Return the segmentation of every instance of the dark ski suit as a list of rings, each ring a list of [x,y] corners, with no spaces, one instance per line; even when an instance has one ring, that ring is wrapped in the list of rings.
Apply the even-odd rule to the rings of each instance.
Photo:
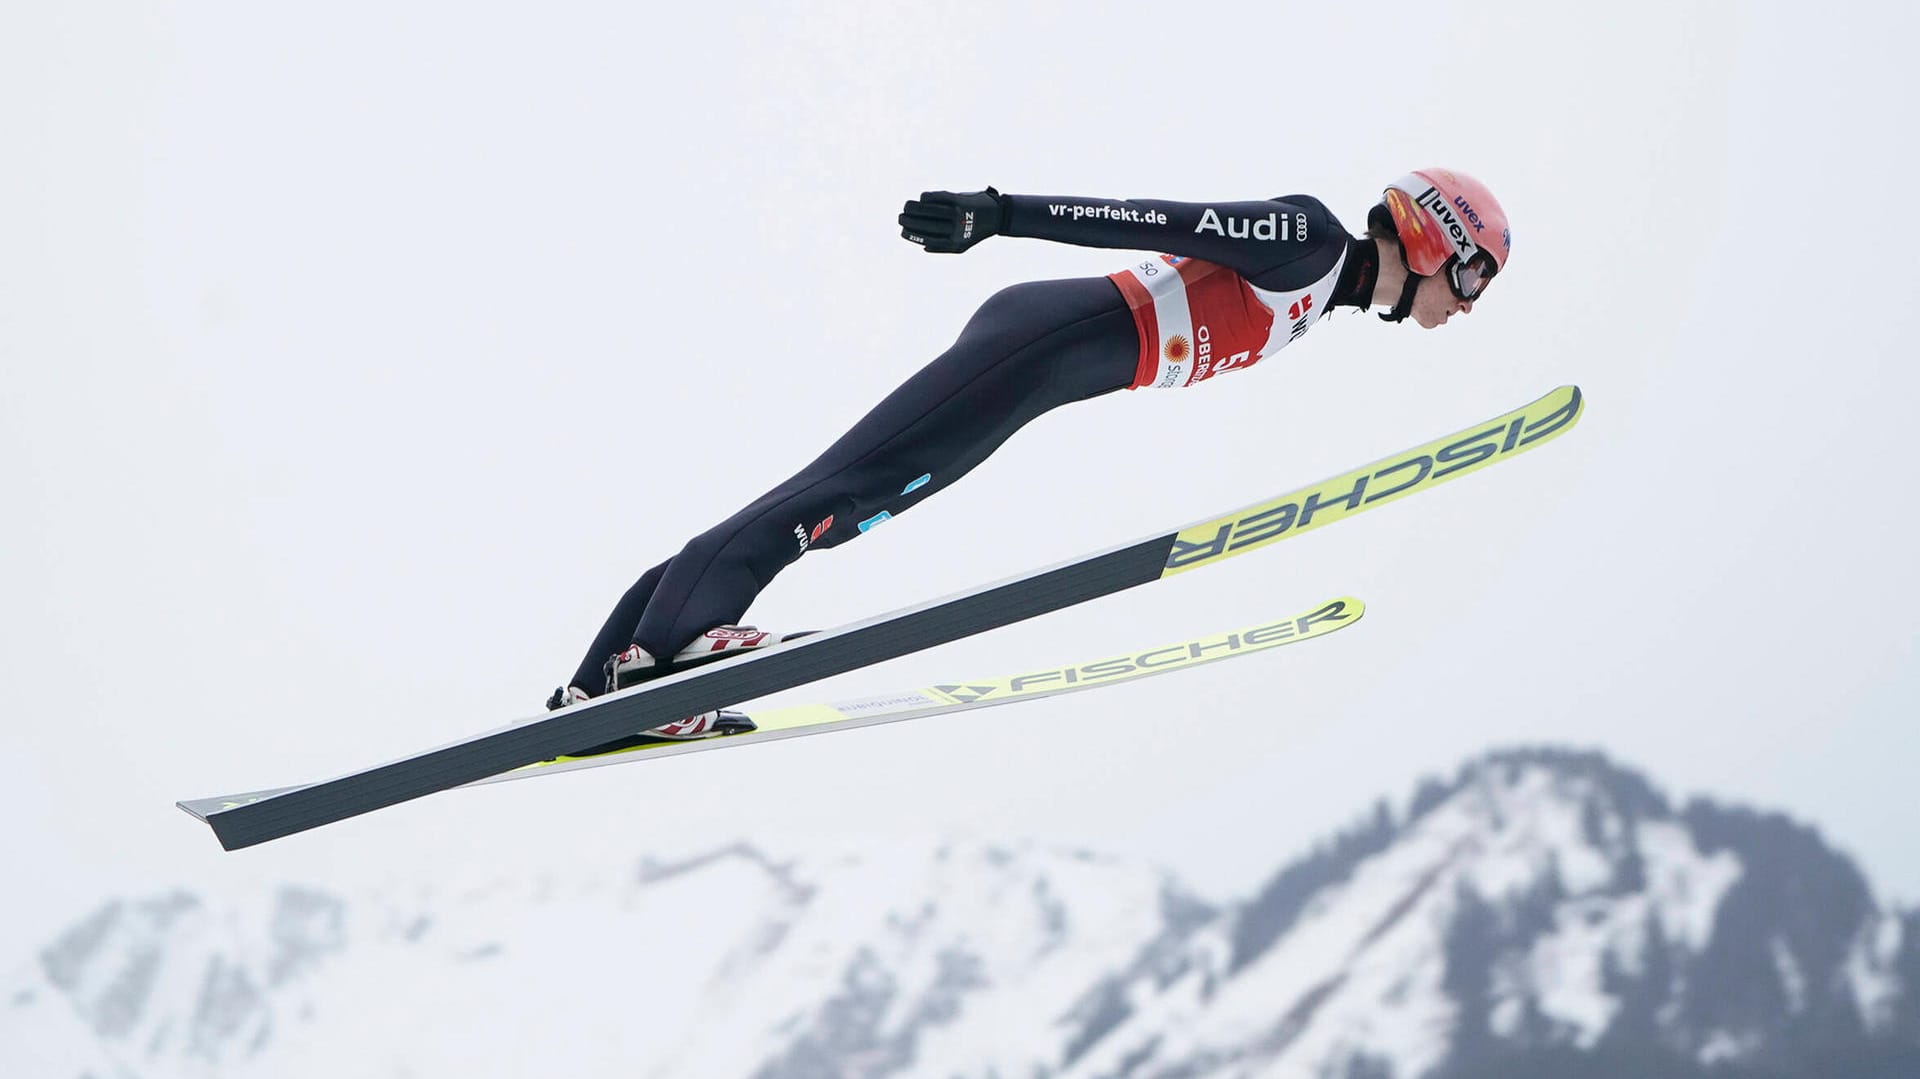
[[[1333,305],[1368,307],[1378,267],[1374,243],[1352,238],[1319,200],[1298,195],[1263,201],[1200,203],[1013,195],[1001,234],[1096,247],[1169,252],[1105,277],[1030,282],[1005,288],[981,305],[952,346],[896,389],[814,461],[644,574],[621,598],[585,654],[572,684],[595,696],[604,690],[606,658],[636,642],[654,657],[670,657],[712,626],[737,623],[774,576],[809,550],[834,548],[958,481],[1030,420],[1058,406],[1126,389],[1184,387],[1255,363],[1294,340]]]

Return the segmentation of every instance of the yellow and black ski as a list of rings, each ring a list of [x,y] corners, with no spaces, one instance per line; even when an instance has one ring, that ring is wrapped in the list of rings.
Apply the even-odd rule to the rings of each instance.
[[[771,647],[734,660],[673,675],[368,769],[299,787],[177,803],[210,826],[227,850],[250,846],[507,772],[714,709],[721,709],[1205,566],[1363,512],[1517,455],[1571,430],[1583,410],[1579,388],[1567,385],[1522,408],[1338,476],[1163,535],[1083,556],[1051,567]]]
[[[634,737],[631,743],[591,754],[563,755],[465,785],[473,786],[653,758],[902,721],[1043,698],[1134,681],[1322,637],[1358,621],[1366,608],[1354,597],[1340,597],[1293,618],[1208,635],[1094,661],[1034,670],[1015,676],[965,680],[848,701],[739,712],[740,732],[693,740]]]

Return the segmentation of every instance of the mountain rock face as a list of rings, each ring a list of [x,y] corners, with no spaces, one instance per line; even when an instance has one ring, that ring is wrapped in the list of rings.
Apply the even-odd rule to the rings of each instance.
[[[1534,751],[1496,754],[1467,766],[1452,782],[1427,784],[1399,820],[1386,810],[1276,874],[1252,900],[1190,936],[1177,959],[1109,978],[1091,995],[1077,1056],[1061,1072],[1070,1075],[1379,1077],[1816,1075],[1920,1076],[1920,1031],[1913,1002],[1920,917],[1880,912],[1858,871],[1810,831],[1783,818],[1697,802],[1677,809],[1640,777],[1590,754]]]
[[[1400,812],[1385,807],[1277,872],[1244,903],[1209,905],[1160,872],[1084,853],[1025,846],[956,846],[790,866],[742,845],[689,861],[350,899],[295,886],[221,902],[183,893],[105,903],[16,970],[0,999],[0,1074],[66,1079],[462,1075],[833,1077],[1472,1079],[1531,1076],[1678,1079],[1815,1075],[1840,1079],[1920,1077],[1920,913],[1882,910],[1858,871],[1808,829],[1782,817],[1698,802],[1676,807],[1641,777],[1592,754],[1530,749],[1492,754],[1423,787]]]

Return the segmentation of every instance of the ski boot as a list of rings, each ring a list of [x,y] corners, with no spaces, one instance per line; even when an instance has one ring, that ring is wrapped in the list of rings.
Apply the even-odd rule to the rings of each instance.
[[[561,756],[576,758],[599,756],[635,747],[667,741],[697,740],[702,738],[749,732],[757,728],[752,720],[743,713],[716,710],[661,725],[636,734],[625,736],[580,750],[569,752]],[[556,689],[547,702],[548,711],[553,711],[588,702],[593,699],[578,687],[568,686]]]
[[[575,686],[557,687],[548,699],[545,706],[548,711],[554,711],[587,701],[592,698],[583,690]]]
[[[604,665],[608,693],[765,646],[801,637],[815,631],[777,635],[749,626],[728,625],[711,628],[664,664],[636,644],[609,658]],[[663,741],[694,740],[755,730],[752,720],[740,712],[714,710],[651,728],[640,733],[569,754],[576,757],[598,755],[626,748]],[[551,711],[592,699],[577,686],[557,688],[546,704]]]
[[[805,636],[814,631],[805,631],[779,635],[760,630],[752,626],[722,625],[708,630],[663,664],[636,644],[608,659],[605,665],[606,692],[614,692],[650,680],[760,648]]]

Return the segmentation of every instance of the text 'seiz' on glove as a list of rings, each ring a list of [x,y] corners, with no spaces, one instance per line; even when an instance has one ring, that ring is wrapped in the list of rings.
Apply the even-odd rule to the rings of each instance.
[[[991,186],[982,191],[962,193],[939,191],[922,193],[919,199],[907,201],[898,219],[904,238],[923,247],[928,252],[951,253],[963,252],[980,241],[996,234],[1004,227],[1007,218],[1005,198]]]

